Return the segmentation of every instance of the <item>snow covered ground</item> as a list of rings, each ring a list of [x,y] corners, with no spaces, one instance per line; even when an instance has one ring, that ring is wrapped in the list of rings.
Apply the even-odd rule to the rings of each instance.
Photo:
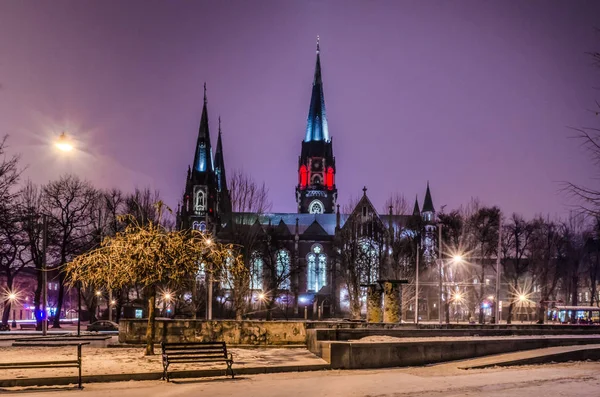
[[[568,339],[572,338],[585,339],[600,339],[600,334],[581,335],[573,334],[568,334],[566,335],[521,335],[499,336],[457,336],[435,337],[397,337],[381,335],[379,336],[369,336],[354,340],[349,340],[350,342],[373,343],[380,343],[384,342],[389,343],[402,343],[423,342],[446,341],[461,341],[484,340],[524,339]]]
[[[144,356],[144,347],[130,348],[105,348],[82,346],[82,371],[85,375],[162,372],[161,355],[149,356]],[[251,349],[233,348],[227,350],[232,353],[234,361],[234,368],[290,365],[325,364],[325,361],[314,355],[305,349],[293,348],[259,348]],[[76,346],[56,347],[35,347],[0,347],[0,362],[39,361],[67,360],[76,358]],[[0,379],[31,378],[70,376],[76,374],[77,368],[50,368],[48,369],[24,369],[4,370],[0,371]],[[180,370],[214,368],[225,368],[224,363],[217,363],[213,365],[209,364],[174,364],[172,369],[176,371]],[[155,345],[155,352],[160,354],[160,345]]]
[[[157,381],[145,382],[130,382],[86,385],[83,392],[67,392],[65,388],[29,389],[28,397],[53,397],[73,395],[88,397],[112,396],[145,397],[161,396],[176,397],[198,396],[291,397],[321,396],[326,397],[365,397],[369,396],[386,397],[444,396],[449,397],[469,396],[492,397],[525,397],[542,395],[546,397],[573,396],[591,397],[600,395],[600,362],[575,363],[465,371],[457,369],[455,364],[445,364],[421,368],[348,371],[327,371],[246,376],[233,380],[221,378],[194,380],[183,380],[171,383]]]

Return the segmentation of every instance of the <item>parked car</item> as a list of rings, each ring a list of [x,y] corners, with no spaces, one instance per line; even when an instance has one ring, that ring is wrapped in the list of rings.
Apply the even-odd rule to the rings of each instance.
[[[118,324],[111,321],[97,321],[87,326],[87,331],[118,331]]]

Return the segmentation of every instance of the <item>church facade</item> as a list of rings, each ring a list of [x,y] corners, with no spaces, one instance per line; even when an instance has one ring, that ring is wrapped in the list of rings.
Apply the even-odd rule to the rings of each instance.
[[[394,238],[404,232],[412,220],[418,219],[419,230],[413,231],[420,241],[424,257],[435,258],[435,211],[428,183],[421,211],[416,200],[413,214],[393,214],[391,206],[388,214],[379,214],[367,196],[367,188],[363,189],[363,196],[349,215],[340,213],[336,180],[337,171],[332,140],[329,133],[323,86],[319,43],[317,41],[316,62],[306,128],[300,147],[298,162],[298,179],[295,188],[297,213],[257,213],[235,212],[228,187],[220,122],[214,159],[209,128],[206,86],[204,93],[204,102],[192,166],[188,168],[183,197],[177,216],[178,227],[185,229],[195,229],[211,233],[219,240],[242,247],[242,254],[250,271],[250,291],[254,301],[269,295],[269,304],[274,305],[286,316],[302,316],[310,312],[311,317],[335,315],[348,311],[349,283],[342,250],[348,249],[347,242],[353,239],[357,241],[377,241],[370,250],[375,261],[373,268],[363,274],[364,282],[370,283],[380,278],[397,276],[392,252]],[[222,294],[226,297],[228,286],[222,283]]]

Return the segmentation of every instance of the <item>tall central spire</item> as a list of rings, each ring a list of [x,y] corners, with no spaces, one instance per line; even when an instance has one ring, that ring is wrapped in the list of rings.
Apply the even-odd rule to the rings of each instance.
[[[212,151],[210,140],[207,106],[206,83],[204,85],[204,101],[198,135],[195,155],[194,160],[194,169],[199,172],[213,172]]]
[[[319,37],[317,36],[316,54],[317,54],[313,85],[310,105],[307,123],[306,135],[304,140],[305,142],[316,141],[329,141],[329,137],[323,89],[321,69],[320,58],[320,48]]]

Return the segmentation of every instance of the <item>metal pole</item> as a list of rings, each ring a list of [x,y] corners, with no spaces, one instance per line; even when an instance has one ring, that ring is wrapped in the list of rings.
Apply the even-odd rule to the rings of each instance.
[[[42,214],[42,284],[43,282],[42,291],[42,303],[41,301],[42,309],[42,335],[45,336],[47,335],[47,328],[48,324],[47,319],[47,275],[46,262],[47,240],[47,218],[46,214]]]
[[[501,213],[499,216],[498,245],[496,267],[497,275],[496,279],[495,296],[495,323],[498,324],[500,323],[500,314],[501,316],[500,307],[500,291],[501,269],[500,265],[501,245],[501,235],[502,229],[501,231],[502,224]]]
[[[78,288],[78,311],[77,330],[77,336],[80,336],[81,334],[81,282],[79,282],[78,285],[77,290]]]
[[[419,244],[417,244],[416,265],[416,278],[415,299],[415,324],[418,324],[419,318],[419,267],[419,263],[420,249]]]
[[[442,305],[443,285],[442,276],[443,278],[442,267],[442,226],[440,223],[438,226],[438,241],[439,245],[438,252],[438,260],[439,282],[439,299],[438,306],[439,324],[442,324]]]
[[[213,284],[212,269],[209,269],[208,279],[207,300],[207,320],[212,320],[212,310],[213,288]]]
[[[109,294],[108,305],[108,312],[109,310],[108,317],[109,321],[112,321],[112,291],[113,290],[109,289]]]

